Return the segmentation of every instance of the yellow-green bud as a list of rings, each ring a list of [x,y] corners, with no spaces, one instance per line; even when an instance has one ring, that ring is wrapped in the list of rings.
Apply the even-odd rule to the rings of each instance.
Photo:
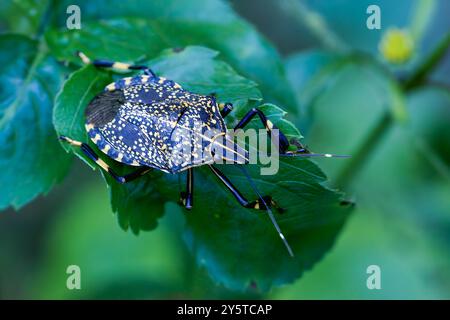
[[[384,34],[381,40],[379,45],[379,49],[384,59],[391,63],[400,64],[405,62],[409,60],[413,54],[414,46],[414,42],[411,36],[408,31],[396,28],[391,28]]]

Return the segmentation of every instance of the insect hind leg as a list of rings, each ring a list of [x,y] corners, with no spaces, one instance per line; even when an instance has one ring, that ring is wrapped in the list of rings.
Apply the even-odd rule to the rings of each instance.
[[[142,167],[135,171],[126,175],[121,176],[114,172],[114,171],[107,163],[100,159],[93,149],[87,144],[79,141],[77,141],[65,136],[60,136],[59,139],[70,144],[70,145],[75,146],[80,148],[84,154],[92,160],[101,168],[113,178],[118,182],[122,184],[132,181],[142,176],[151,170],[153,168]]]

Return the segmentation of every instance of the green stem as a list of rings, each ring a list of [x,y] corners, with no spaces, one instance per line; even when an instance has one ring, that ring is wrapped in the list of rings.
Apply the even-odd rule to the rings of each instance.
[[[346,165],[336,180],[336,185],[342,188],[348,186],[353,179],[361,169],[373,152],[374,149],[378,146],[382,139],[387,133],[390,128],[394,122],[390,111],[386,111],[380,118],[375,126],[361,145],[356,152],[350,159],[346,164]]]
[[[49,25],[49,23],[53,14],[55,6],[54,0],[50,0],[47,5],[45,10],[42,16],[37,30],[36,35],[35,35],[37,39],[41,39],[41,38],[47,29]]]
[[[301,1],[297,0],[284,0],[276,2],[280,8],[285,14],[290,16],[297,21],[299,25],[306,27],[325,47],[333,51],[344,52],[348,51],[348,47],[339,37],[327,24],[324,18],[318,13],[312,10],[305,4]]]
[[[405,91],[411,90],[422,84],[426,78],[431,72],[439,63],[445,55],[450,45],[450,32],[448,32],[432,52],[415,71],[409,79],[404,83],[404,87]]]
[[[395,122],[392,116],[392,111],[386,110],[370,133],[368,135],[364,142],[363,142],[338,176],[336,180],[336,186],[343,188],[348,187],[382,140],[383,138]],[[425,82],[429,74],[434,70],[445,55],[450,45],[450,32],[443,39],[423,62],[403,84],[403,89],[405,93],[409,92],[421,85]]]
[[[420,150],[424,157],[435,170],[438,173],[443,177],[450,183],[450,171],[446,163],[435,153],[430,145],[421,137],[415,139],[415,144],[418,150]]]
[[[413,38],[416,43],[422,39],[424,34],[428,27],[436,9],[437,5],[436,0],[418,0],[411,13],[410,22],[408,28],[410,31]]]

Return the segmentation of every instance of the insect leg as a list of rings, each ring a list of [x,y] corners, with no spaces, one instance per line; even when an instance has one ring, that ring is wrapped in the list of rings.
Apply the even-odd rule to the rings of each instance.
[[[220,113],[223,118],[227,116],[233,109],[233,105],[230,103],[219,103],[219,105]]]
[[[218,108],[219,106],[220,113],[223,118],[227,116],[233,109],[233,105],[231,103],[227,102],[228,103],[218,103]],[[217,96],[215,92],[213,92],[208,95],[212,97],[217,100]]]
[[[192,167],[187,170],[187,173],[186,192],[181,192],[181,201],[185,208],[189,210],[192,209],[193,205],[193,186],[194,180],[193,171]]]
[[[243,129],[257,114],[270,136],[273,129],[278,129],[279,137],[279,148],[280,156],[285,156],[306,157],[304,158],[313,157],[342,158],[346,158],[350,156],[344,155],[337,155],[325,153],[325,154],[316,153],[312,153],[307,149],[297,142],[296,144],[294,141],[293,145],[298,147],[298,149],[294,151],[288,150],[290,145],[289,141],[283,133],[269,120],[267,118],[262,111],[256,108],[253,108],[244,116],[236,126],[233,130]]]
[[[240,121],[233,130],[243,129],[257,114],[265,127],[270,136],[273,129],[278,129],[271,121],[267,119],[267,118],[262,111],[256,108],[252,108]],[[279,150],[281,154],[285,153],[289,146],[289,142],[285,135],[279,130]]]
[[[142,70],[144,73],[153,77],[156,77],[155,73],[149,68],[147,66],[141,65],[135,65],[121,62],[117,62],[106,60],[102,60],[98,59],[92,60],[87,57],[83,52],[78,51],[77,54],[80,58],[85,64],[90,64],[91,62],[94,66],[102,68],[111,68],[121,70]]]
[[[227,188],[233,195],[242,207],[260,210],[265,210],[267,209],[264,203],[260,199],[253,201],[248,201],[232,183],[221,171],[212,165],[208,165],[211,170]],[[284,211],[284,209],[280,208],[277,203],[273,200],[271,196],[266,196],[262,197],[265,203],[270,207],[277,209],[280,213]]]
[[[83,153],[97,164],[101,168],[106,172],[113,178],[118,182],[122,184],[132,181],[140,177],[151,170],[153,168],[142,167],[135,171],[126,175],[121,176],[115,173],[112,168],[101,159],[98,156],[92,148],[88,144],[74,140],[70,138],[63,136],[59,136],[60,140],[67,142],[74,146],[80,147]]]

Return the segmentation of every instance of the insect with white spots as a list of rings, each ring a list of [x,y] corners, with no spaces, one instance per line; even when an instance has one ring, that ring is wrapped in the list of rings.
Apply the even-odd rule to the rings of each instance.
[[[110,68],[124,70],[142,70],[143,74],[133,77],[123,78],[107,86],[104,91],[95,96],[85,110],[86,121],[85,126],[88,136],[102,152],[110,158],[129,166],[137,167],[136,171],[123,176],[116,174],[96,153],[87,143],[77,141],[62,135],[60,139],[80,148],[84,154],[92,160],[119,183],[126,183],[140,177],[154,169],[173,174],[187,171],[186,191],[181,193],[181,202],[188,210],[193,206],[194,167],[207,165],[211,171],[226,187],[243,207],[251,209],[267,210],[279,234],[291,254],[291,250],[272,215],[271,208],[275,208],[280,212],[284,212],[270,196],[261,196],[252,182],[251,185],[259,198],[250,202],[214,164],[220,161],[226,160],[236,164],[248,164],[248,153],[229,137],[224,119],[232,110],[232,103],[218,103],[213,95],[200,95],[184,89],[174,81],[158,77],[149,67],[102,60],[91,60],[83,53],[77,52],[83,62],[101,68]],[[287,137],[279,131],[277,144],[280,154],[297,156],[322,156],[331,157],[332,155],[312,154],[300,145],[298,150],[292,152]],[[257,115],[270,136],[275,126],[259,109],[253,108],[239,121],[234,130],[242,129]],[[189,152],[183,152],[187,147]]]

